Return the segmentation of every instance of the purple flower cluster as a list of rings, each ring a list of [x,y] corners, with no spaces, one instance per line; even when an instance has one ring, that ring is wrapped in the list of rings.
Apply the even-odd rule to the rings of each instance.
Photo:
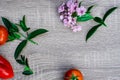
[[[77,22],[76,19],[77,18],[72,17],[72,15],[75,11],[79,17],[80,16],[81,16],[85,14],[86,12],[86,8],[82,6],[78,7],[78,0],[68,0],[67,2],[62,4],[63,5],[60,5],[58,9],[58,13],[60,14],[60,21],[61,19],[64,24],[64,26],[70,27],[71,28],[73,32],[81,31],[81,26],[78,26],[76,22]]]

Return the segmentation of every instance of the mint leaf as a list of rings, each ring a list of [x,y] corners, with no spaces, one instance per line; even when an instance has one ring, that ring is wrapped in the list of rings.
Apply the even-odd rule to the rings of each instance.
[[[21,37],[19,34],[15,33],[13,33],[15,38],[18,39],[22,38]]]
[[[26,25],[26,19],[24,14],[22,21],[21,19],[20,24],[21,25],[19,25],[25,33],[27,31],[31,28],[28,28]]]
[[[15,59],[17,59],[19,56],[21,52],[26,45],[27,44],[27,40],[23,40],[17,47],[14,54]]]
[[[28,39],[31,39],[41,34],[48,32],[48,30],[44,29],[38,29],[32,32],[28,35]]]
[[[29,67],[28,61],[27,57],[25,62],[27,67]]]
[[[24,65],[25,65],[24,61],[23,61],[19,59],[16,60],[19,64]]]
[[[8,41],[12,41],[18,39],[22,38],[21,37],[18,33],[14,32],[10,32],[8,37]]]
[[[118,8],[116,7],[112,7],[114,8],[109,9],[105,14],[103,18],[103,21],[105,21],[108,16],[115,10]]]
[[[93,27],[91,28],[93,29],[90,29],[86,36],[86,41],[94,34],[101,25],[102,24],[99,24]]]
[[[22,21],[20,21],[20,26],[25,33],[27,31],[31,28],[27,28],[26,24]]]
[[[86,14],[82,16],[78,16],[77,19],[78,22],[83,22],[93,19],[93,16],[91,14],[87,13]]]
[[[24,71],[27,71],[31,69],[27,66],[25,66]]]
[[[21,55],[21,60],[25,62],[25,56]]]
[[[14,36],[10,35],[8,37],[8,42],[11,41],[15,40],[16,38]]]
[[[29,75],[33,74],[33,71],[27,66],[25,66],[23,73],[25,75]]]
[[[88,8],[86,13],[90,13],[91,9],[95,6],[93,5]]]
[[[3,17],[2,16],[2,20],[4,24],[7,28],[9,32],[18,32],[19,31],[16,25],[9,21],[7,18]]]
[[[22,73],[22,74],[26,75],[30,75],[34,73],[33,72],[32,70],[27,70]]]
[[[95,21],[98,23],[103,24],[101,25],[107,26],[101,18],[97,17],[95,17],[94,20]]]

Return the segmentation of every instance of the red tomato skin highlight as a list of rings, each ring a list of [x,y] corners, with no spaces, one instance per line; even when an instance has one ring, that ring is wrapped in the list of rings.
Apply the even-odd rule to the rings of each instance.
[[[5,44],[8,39],[8,31],[4,26],[0,25],[0,45],[1,45]]]

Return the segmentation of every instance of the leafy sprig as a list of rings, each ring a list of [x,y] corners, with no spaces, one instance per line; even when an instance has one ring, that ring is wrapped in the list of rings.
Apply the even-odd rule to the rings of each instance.
[[[91,15],[91,11],[94,6],[93,4],[92,6],[88,7],[88,8],[85,14],[81,16],[78,16],[77,12],[74,12],[72,15],[72,17],[76,17],[77,18],[77,22],[83,22],[91,20],[93,20],[98,23],[98,24],[92,27],[88,32],[86,36],[86,43],[88,39],[96,32],[99,27],[103,25],[104,26],[106,27],[107,26],[105,22],[105,21],[110,14],[115,10],[118,8],[116,7],[114,7],[108,10],[103,17],[103,18],[98,17],[94,17]],[[82,3],[82,2],[80,2],[79,5],[80,8]]]
[[[31,29],[27,27],[26,24],[26,20],[25,15],[24,15],[22,20],[20,20],[20,24],[19,25],[25,33],[26,32]]]
[[[26,59],[25,56],[21,55],[20,59],[15,60],[20,64],[25,66],[23,73],[25,75],[29,75],[33,74],[33,72],[29,66],[28,61],[27,57]]]
[[[23,40],[17,47],[15,51],[14,57],[17,61],[17,59],[22,51],[23,49],[26,45],[28,41],[27,40]]]
[[[86,41],[96,32],[99,27],[103,25],[106,26],[107,26],[105,23],[105,21],[110,14],[115,10],[118,8],[116,7],[112,7],[114,8],[109,9],[105,14],[103,17],[103,18],[98,17],[94,17],[94,21],[100,24],[97,25],[92,27],[88,32],[86,36]]]
[[[33,74],[33,72],[29,66],[28,61],[27,57],[26,59],[25,56],[21,55],[21,53],[26,46],[28,42],[30,42],[34,44],[37,44],[38,46],[38,43],[32,40],[33,38],[37,37],[37,36],[47,32],[49,31],[45,29],[38,29],[30,33],[28,32],[30,29],[28,26],[27,28],[25,16],[23,16],[22,20],[20,20],[19,24],[15,24],[11,22],[11,21],[4,17],[2,17],[2,20],[4,24],[8,30],[9,33],[8,42],[10,41],[19,40],[21,41],[17,47],[14,54],[14,57],[17,63],[18,63],[25,66],[24,69],[23,74],[25,75],[29,75]],[[20,29],[26,34],[22,34],[19,29]]]

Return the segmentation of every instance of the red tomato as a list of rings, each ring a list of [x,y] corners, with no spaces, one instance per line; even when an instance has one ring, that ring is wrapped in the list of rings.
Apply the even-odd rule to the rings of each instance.
[[[81,72],[79,70],[75,69],[71,69],[67,71],[65,75],[64,80],[83,80],[83,76]]]
[[[0,45],[1,45],[5,44],[8,39],[8,32],[6,28],[4,26],[0,25]]]
[[[0,78],[5,79],[13,78],[14,77],[14,73],[11,65],[7,60],[0,55]]]

